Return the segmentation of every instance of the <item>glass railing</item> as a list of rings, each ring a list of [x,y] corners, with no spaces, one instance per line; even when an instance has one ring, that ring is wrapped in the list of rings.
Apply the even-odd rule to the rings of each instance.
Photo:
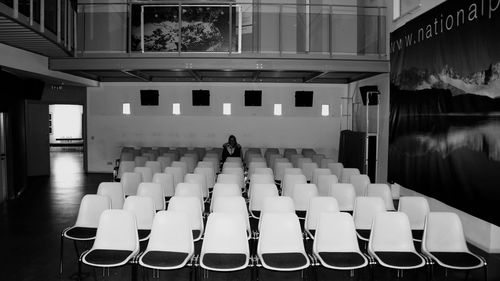
[[[76,31],[76,26],[77,12],[76,1],[64,0],[0,0],[2,11],[18,21],[45,35],[47,38],[71,51],[76,50]],[[8,9],[2,8],[7,7]]]
[[[160,55],[175,55],[209,53],[216,55],[269,55],[273,56],[290,55],[367,55],[386,56],[386,8],[375,6],[365,7],[346,5],[301,5],[297,4],[233,2],[203,2],[202,4],[153,1],[130,2],[117,0],[112,3],[78,3],[78,56],[92,56],[98,54],[123,54],[131,56]]]

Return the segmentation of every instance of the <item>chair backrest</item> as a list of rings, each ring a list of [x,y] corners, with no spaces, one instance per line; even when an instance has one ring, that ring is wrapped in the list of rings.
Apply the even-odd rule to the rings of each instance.
[[[145,163],[145,167],[149,167],[151,169],[152,173],[152,174],[159,173],[163,171],[163,169],[161,169],[161,163],[158,161],[148,161]]]
[[[407,215],[401,212],[384,212],[382,213],[377,213],[373,220],[368,247],[369,251],[376,252],[382,251],[395,252],[406,252],[408,251],[415,252],[415,249],[409,222]]]
[[[139,173],[141,174],[141,178],[142,178],[141,182],[151,182],[152,180],[153,172],[151,168],[147,167],[135,167],[134,170],[134,172]]]
[[[269,197],[279,197],[278,190],[275,184],[255,184],[250,188],[249,193],[249,210],[252,211],[261,211],[264,198]]]
[[[336,213],[340,212],[336,198],[325,196],[317,196],[311,198],[308,207],[306,214],[304,227],[306,231],[316,230],[319,218],[322,213],[329,213],[331,212]],[[315,235],[310,235],[313,236]]]
[[[180,167],[182,172],[182,179],[187,172],[188,174],[188,166],[187,162],[183,161],[172,161],[171,166],[172,167]]]
[[[273,183],[275,182],[273,176],[269,174],[255,174],[254,172],[254,174],[250,176],[250,185],[254,184],[265,183]]]
[[[338,183],[338,179],[336,175],[331,174],[329,175],[319,175],[317,184],[318,188],[318,192],[319,196],[329,196],[330,190],[332,185]]]
[[[311,183],[318,185],[319,180],[319,176],[324,175],[331,175],[331,171],[329,169],[325,168],[316,168],[313,170]]]
[[[242,176],[237,174],[228,174],[222,173],[217,176],[216,184],[217,183],[229,183],[238,184],[238,185],[242,190],[244,188],[242,180]]]
[[[184,176],[185,174],[182,167],[174,167],[170,166],[165,168],[164,172],[168,174],[172,174],[173,175],[174,185],[175,186],[184,180]]]
[[[295,208],[294,203],[291,197],[283,196],[272,196],[268,197],[265,197],[262,202],[261,211],[261,216],[265,213],[294,213],[295,215]]]
[[[97,194],[100,195],[104,195],[109,197],[111,201],[111,208],[114,209],[122,209],[125,197],[123,187],[121,182],[102,182],[98,185]]]
[[[312,148],[302,148],[301,153],[303,155],[306,157],[312,158],[311,157],[316,154],[316,151]]]
[[[321,252],[354,252],[361,253],[358,241],[353,218],[350,214],[343,212],[324,212],[319,215],[313,246],[313,252],[317,254]]]
[[[377,183],[378,184],[368,184],[367,189],[366,195],[369,196],[375,196],[379,197],[383,199],[386,207],[386,210],[391,211],[395,210],[394,204],[393,202],[392,193],[390,187],[388,186],[390,185]]]
[[[298,160],[301,158],[303,158],[305,157],[301,154],[292,154],[287,157],[295,168],[299,168],[298,164]]]
[[[300,169],[303,170],[303,168],[304,164],[308,163],[312,163],[312,159],[308,157],[302,157],[297,159],[297,163],[295,167]]]
[[[125,172],[133,172],[135,167],[135,162],[133,161],[127,161],[121,160],[119,166],[117,174],[117,178],[120,179]]]
[[[213,213],[223,213],[236,214],[240,214],[244,221],[248,237],[251,233],[248,212],[245,199],[240,196],[220,196],[215,199],[212,203],[211,207]]]
[[[429,212],[426,219],[422,243],[422,251],[427,253],[432,252],[469,252],[461,221],[458,215],[452,212]]]
[[[292,155],[300,155],[297,153],[297,149],[293,148],[285,148],[283,151],[283,156],[289,159],[290,159]]]
[[[169,197],[173,196],[174,194],[175,189],[174,182],[174,177],[172,174],[162,173],[155,173],[153,176],[152,182],[155,183],[159,183],[162,187],[164,196]]]
[[[197,163],[197,156],[191,154],[189,155],[185,154],[185,155],[181,157],[179,161],[182,162],[186,163],[186,173],[193,173]]]
[[[399,200],[398,211],[405,213],[409,217],[410,225],[412,230],[424,230],[425,220],[430,211],[430,207],[426,198],[421,196],[402,196]]]
[[[356,229],[366,230],[371,228],[374,216],[379,213],[386,212],[385,205],[382,199],[378,197],[356,197],[354,206],[353,217],[355,223]]]
[[[134,161],[135,155],[133,151],[122,150],[121,154],[120,155],[120,161]]]
[[[280,158],[284,160],[283,161],[275,162],[274,167],[275,180],[277,180],[282,181],[285,173],[285,169],[289,168],[293,168],[293,166],[291,162],[286,158]],[[284,161],[285,159],[286,161],[286,162]]]
[[[332,162],[334,163],[329,163],[327,164],[327,168],[329,168],[331,170],[332,174],[336,175],[340,182],[341,178],[342,180],[343,164],[339,162]]]
[[[173,157],[171,156],[159,156],[157,159],[158,162],[160,162],[160,171],[162,172],[164,171],[166,167],[170,166],[172,161],[173,161]]]
[[[335,160],[331,158],[325,158],[321,159],[320,169],[321,168],[329,168],[328,165],[328,164],[332,163],[336,163],[336,160]]]
[[[331,196],[337,199],[338,204],[341,211],[353,211],[355,203],[356,196],[354,188],[352,184],[338,183],[336,184],[332,184],[330,188],[329,196]]]
[[[123,210],[104,210],[100,217],[95,240],[91,249],[129,250],[128,251],[138,252],[139,248],[139,243],[138,234],[135,216],[131,211]]]
[[[217,173],[219,173],[220,170],[219,161],[220,158],[217,156],[210,156],[210,155],[208,152],[207,155],[203,158],[203,162],[211,162],[214,168],[214,171]]]
[[[121,184],[122,182],[123,190],[125,196],[134,195],[136,195],[138,186],[142,181],[142,174],[138,172],[127,172],[123,174],[121,179],[120,180]]]
[[[303,175],[303,173],[302,169],[298,168],[285,168],[284,172],[284,176],[289,175]]]
[[[174,194],[175,197],[181,197],[179,196],[186,197],[193,197],[198,199],[199,200],[202,207],[202,210],[204,210],[204,203],[203,196],[200,184],[196,183],[182,183],[184,182],[177,184]]]
[[[139,184],[137,192],[137,196],[143,196],[151,198],[153,200],[155,209],[157,211],[166,209],[165,208],[165,197],[162,185],[159,183],[154,183],[152,182],[148,183],[144,182]]]
[[[80,227],[97,228],[99,221],[100,216],[104,210],[111,209],[111,201],[110,197],[104,195],[92,194],[86,194],[81,200],[75,226]]]
[[[194,245],[191,228],[188,215],[184,212],[180,211],[161,211],[156,214],[153,221],[151,232],[146,251],[163,251],[187,253],[191,256],[194,252]]]
[[[306,211],[309,207],[310,199],[314,197],[318,196],[318,190],[316,184],[311,184],[303,183],[301,184],[296,184],[292,191],[292,199],[294,203],[295,209],[297,211]]]
[[[144,230],[150,230],[152,226],[153,221],[156,211],[155,211],[153,199],[149,197],[141,196],[128,196],[125,200],[124,204],[123,209],[131,211],[136,217],[137,229]]]
[[[267,253],[288,253],[292,252],[299,253],[305,253],[305,251],[299,219],[295,213],[264,213],[260,219],[260,232],[257,249],[257,253],[260,255]]]
[[[184,180],[185,183],[197,183],[200,185],[202,193],[203,198],[207,198],[209,193],[208,190],[205,174],[199,174],[189,173],[185,175]]]
[[[350,183],[350,179],[352,175],[359,175],[360,173],[359,169],[355,168],[343,168],[342,173],[341,182],[344,183]]]
[[[176,161],[180,158],[178,152],[174,150],[169,150],[169,151],[162,154],[162,156],[164,156],[169,157],[172,161]],[[172,164],[170,163],[168,166],[169,166]]]
[[[318,168],[318,167],[317,163],[313,162],[305,162],[307,163],[303,163],[301,167],[303,174],[305,175],[308,182],[312,182],[313,178],[313,171]]]
[[[365,174],[360,174],[358,175],[351,175],[350,182],[354,187],[356,194],[356,196],[366,196],[367,188],[370,183],[370,178]]]
[[[318,165],[318,167],[321,167],[321,160],[325,158],[325,155],[323,154],[313,154],[311,157],[312,161]]]
[[[272,169],[267,167],[257,167],[256,169],[255,167],[254,174],[264,174],[272,176],[272,177],[274,181],[274,173]]]
[[[243,166],[243,164],[241,162],[227,161],[222,165],[222,170],[224,173],[224,169],[235,168],[242,168]]]
[[[285,196],[292,196],[293,192],[293,189],[296,184],[304,183],[308,183],[304,175],[300,174],[285,174],[281,187],[282,187],[282,194]]]
[[[226,158],[225,163],[237,163],[242,164],[242,159],[239,157],[232,157],[230,156]]]
[[[241,190],[237,184],[233,183],[216,183],[214,186],[212,193],[212,199],[222,196],[240,196],[242,195]]]
[[[239,214],[221,213],[211,213],[208,217],[201,251],[200,264],[202,268],[211,268],[203,263],[205,253],[244,254],[247,256],[245,264],[233,270],[237,270],[246,268],[248,264],[249,248],[247,237],[245,221],[243,217]]]
[[[146,156],[135,156],[134,160],[135,162],[135,166],[138,167],[144,167],[144,166],[146,162],[149,158]]]
[[[194,174],[201,174],[205,176],[206,186],[207,186],[207,190],[213,188],[213,187],[215,183],[215,175],[214,171],[212,167],[196,167],[194,170]]]
[[[231,167],[229,168],[223,168],[222,170],[222,174],[232,174],[237,175],[242,184],[243,184],[244,178],[244,172],[242,167]]]
[[[202,212],[203,212],[202,206],[200,202],[196,197],[188,196],[184,197],[180,196],[173,196],[170,200],[168,206],[167,211],[172,211],[185,212],[189,218],[189,222],[191,230],[195,230],[200,231],[200,235],[197,237],[193,237],[194,241],[198,241],[200,239],[204,229],[203,218]]]

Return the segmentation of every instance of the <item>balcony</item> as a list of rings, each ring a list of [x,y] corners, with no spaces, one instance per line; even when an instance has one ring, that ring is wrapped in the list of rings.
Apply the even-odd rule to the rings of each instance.
[[[386,8],[377,6],[331,5],[298,4],[285,1],[274,3],[263,1],[259,3],[236,1],[225,2],[205,1],[136,1],[118,0],[112,1],[78,1],[76,27],[77,35],[71,43],[73,57],[51,56],[49,68],[98,81],[107,82],[133,82],[137,81],[166,82],[276,82],[299,83],[348,83],[390,71],[386,53]]]

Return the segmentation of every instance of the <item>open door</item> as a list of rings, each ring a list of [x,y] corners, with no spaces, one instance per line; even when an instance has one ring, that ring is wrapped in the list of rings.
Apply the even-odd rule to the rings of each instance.
[[[37,176],[50,175],[50,159],[49,136],[49,108],[47,104],[27,103],[26,120],[26,133],[27,155],[27,176]]]

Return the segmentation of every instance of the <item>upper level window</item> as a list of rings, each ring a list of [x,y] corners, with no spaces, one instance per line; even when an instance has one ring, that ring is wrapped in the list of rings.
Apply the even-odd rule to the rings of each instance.
[[[397,19],[411,12],[421,6],[421,0],[393,0],[393,19]]]

